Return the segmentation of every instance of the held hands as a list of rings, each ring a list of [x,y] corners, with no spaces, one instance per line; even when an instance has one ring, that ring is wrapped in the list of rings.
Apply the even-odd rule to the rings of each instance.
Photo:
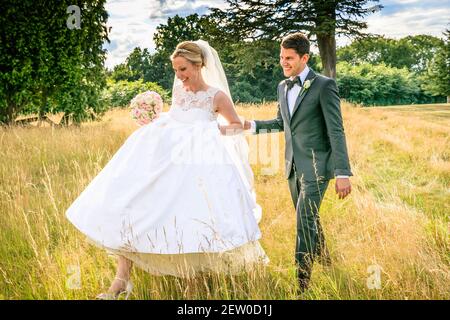
[[[335,190],[339,197],[339,199],[344,199],[347,195],[351,193],[351,186],[350,179],[348,178],[336,178]]]
[[[227,135],[227,131],[231,131],[225,126],[220,126],[219,124],[219,129],[222,135]]]
[[[239,122],[231,122],[230,124],[224,125],[218,125],[218,129],[219,128],[222,135],[228,135],[226,136],[232,135],[236,135],[242,133],[242,132],[251,128],[251,123],[243,118],[243,117],[239,116]]]
[[[222,135],[228,136],[240,134],[243,130],[243,126],[242,123],[231,123],[233,124],[225,125],[218,125],[218,127]]]

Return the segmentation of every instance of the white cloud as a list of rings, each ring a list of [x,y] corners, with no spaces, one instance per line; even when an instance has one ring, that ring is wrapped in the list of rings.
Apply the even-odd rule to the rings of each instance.
[[[426,34],[441,37],[447,23],[450,23],[450,7],[448,8],[431,8],[424,10],[421,8],[411,8],[410,10],[398,12],[387,16],[383,16],[378,14],[371,16],[367,19],[368,25],[368,32],[380,34],[394,38],[399,38],[411,35]]]
[[[450,0],[431,0],[427,1],[411,0],[381,0],[380,2],[384,7],[382,10],[367,17],[366,20],[369,27],[364,31],[375,34],[383,35],[389,38],[400,38],[412,35],[426,34],[442,38],[444,30],[450,26]],[[351,41],[345,37],[339,37],[337,43],[339,47],[347,44]]]
[[[115,65],[124,62],[126,58],[133,49],[138,46],[142,48],[155,48],[152,39],[156,25],[151,21],[149,17],[151,10],[151,1],[147,0],[134,0],[131,5],[130,1],[110,0],[106,4],[106,9],[109,14],[107,26],[112,27],[109,37],[111,44],[104,44],[108,51],[106,62],[106,67],[111,68]]]
[[[156,1],[154,6],[154,10],[151,15],[152,18],[161,20],[164,22],[169,16],[173,16],[177,14],[181,16],[185,16],[194,13],[203,14],[208,12],[209,8],[214,7],[218,7],[222,8],[226,7],[226,2],[223,0],[161,0],[157,2]]]

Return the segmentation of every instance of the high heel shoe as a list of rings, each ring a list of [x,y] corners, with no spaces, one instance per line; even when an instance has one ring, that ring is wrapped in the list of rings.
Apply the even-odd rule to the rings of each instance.
[[[119,280],[124,282],[126,285],[125,289],[122,289],[117,292],[109,293],[111,292],[102,293],[96,296],[97,301],[98,300],[117,300],[122,296],[120,295],[125,294],[125,300],[128,300],[129,297],[132,292],[133,288],[133,284],[132,284],[131,280],[127,280],[117,277],[116,276],[115,280]]]

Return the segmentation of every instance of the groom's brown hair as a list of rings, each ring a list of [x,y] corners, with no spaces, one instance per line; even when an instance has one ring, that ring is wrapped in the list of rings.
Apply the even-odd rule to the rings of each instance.
[[[286,49],[294,49],[301,57],[305,54],[309,54],[310,52],[310,43],[306,35],[300,32],[290,34],[286,36],[282,39],[281,46]]]

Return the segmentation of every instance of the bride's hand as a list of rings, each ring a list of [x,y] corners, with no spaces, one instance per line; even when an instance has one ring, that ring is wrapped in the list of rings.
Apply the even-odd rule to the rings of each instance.
[[[228,135],[226,136],[235,135],[241,133],[243,130],[242,124],[232,124],[228,125],[219,125],[219,129],[222,135]]]
[[[251,129],[251,122],[247,120],[245,120],[244,125],[244,130],[248,130]]]

